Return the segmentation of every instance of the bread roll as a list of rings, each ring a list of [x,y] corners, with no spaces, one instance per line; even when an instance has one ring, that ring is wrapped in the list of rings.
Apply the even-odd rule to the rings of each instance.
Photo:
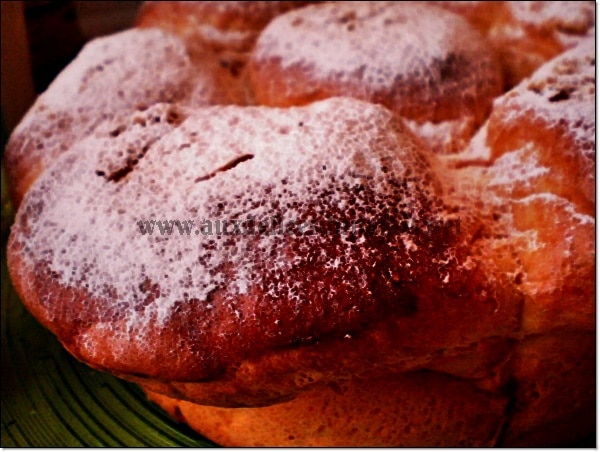
[[[256,100],[260,104],[275,106],[299,105],[336,95],[348,95],[382,104],[410,121],[409,125],[432,144],[438,152],[456,152],[464,147],[473,132],[489,112],[493,98],[500,94],[502,82],[499,65],[482,36],[461,17],[432,6],[420,3],[368,2],[341,2],[314,5],[286,13],[273,20],[259,37],[250,62],[249,73]]]
[[[463,168],[463,181],[475,181],[478,193],[485,189],[485,201],[511,242],[515,243],[514,261],[505,263],[502,250],[497,260],[520,281],[520,289],[526,296],[524,330],[538,333],[564,325],[591,330],[595,327],[593,298],[595,290],[594,272],[595,184],[595,42],[588,40],[544,65],[531,77],[497,100],[492,113],[467,152],[458,158],[460,166],[470,159],[484,166]]]
[[[296,109],[273,109],[265,107],[219,107],[191,111],[159,105],[133,116],[126,124],[100,128],[92,137],[79,143],[42,176],[18,214],[10,245],[10,261],[15,284],[27,304],[75,355],[92,365],[125,376],[150,378],[165,394],[185,394],[192,401],[227,406],[260,406],[291,399],[306,386],[320,385],[359,373],[376,375],[388,368],[406,370],[445,356],[440,350],[465,348],[488,337],[510,335],[517,327],[522,298],[499,276],[470,261],[466,246],[477,222],[467,210],[459,227],[455,207],[445,205],[443,189],[423,148],[387,109],[353,99],[335,99]],[[292,230],[283,234],[238,234],[229,238],[200,234],[200,221],[226,219],[292,223]],[[159,237],[141,234],[138,221],[152,220],[161,212],[198,222],[190,236]],[[299,371],[324,373],[325,379],[299,385],[296,379]],[[77,223],[62,215],[66,208],[81,212]],[[50,293],[67,304],[43,302],[42,293]],[[309,235],[294,230],[306,227],[318,228]],[[56,225],[52,232],[31,225]],[[348,359],[322,361],[343,353]],[[379,350],[366,357],[365,352],[379,344]],[[127,256],[140,256],[134,263]]]
[[[481,230],[479,240],[486,253],[505,274],[510,274],[525,297],[520,330],[526,336],[515,348],[512,366],[516,390],[510,424],[503,443],[511,446],[572,444],[593,430],[595,405],[594,361],[595,345],[595,113],[595,43],[587,40],[545,64],[530,77],[496,101],[489,119],[465,153],[457,158],[458,173],[454,176],[462,181],[460,193],[476,193],[483,212],[495,219],[496,227]]]
[[[133,29],[95,40],[87,44],[78,56],[57,78],[37,100],[13,132],[7,145],[5,160],[13,204],[17,207],[33,181],[60,155],[81,139],[89,135],[103,121],[127,116],[139,109],[145,108],[159,102],[179,102],[195,106],[217,104],[245,104],[245,91],[230,72],[207,54],[194,53],[190,55],[184,43],[177,37],[156,29],[141,30]]]

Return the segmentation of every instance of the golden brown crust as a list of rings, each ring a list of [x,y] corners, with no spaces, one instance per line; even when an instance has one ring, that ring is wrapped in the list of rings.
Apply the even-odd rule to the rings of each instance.
[[[565,326],[590,330],[594,329],[595,257],[594,243],[595,215],[595,112],[594,108],[595,86],[595,45],[590,39],[547,63],[529,78],[496,101],[494,110],[467,155],[480,157],[485,166],[477,168],[463,168],[463,179],[474,180],[486,208],[497,218],[498,228],[487,233],[488,253],[507,273],[512,273],[525,297],[522,331],[540,333]]]
[[[274,17],[292,9],[301,7],[311,2],[295,1],[230,1],[226,2],[216,1],[147,1],[142,4],[137,19],[137,25],[142,28],[157,27],[178,35],[194,46],[199,45],[218,51],[224,51],[247,52],[251,49],[259,33]]]
[[[433,372],[417,372],[371,380],[349,380],[302,394],[294,401],[259,409],[245,408],[233,409],[208,407],[168,398],[159,394],[148,392],[149,397],[177,418],[187,423],[210,439],[224,446],[234,446],[242,444],[249,446],[364,446],[404,446],[408,447],[465,446],[490,446],[496,443],[505,421],[507,397],[488,393],[477,388],[474,383]]]
[[[13,206],[18,207],[20,204],[25,194],[38,177],[42,174],[45,169],[45,165],[41,162],[39,158],[35,158],[32,153],[26,152],[22,152],[21,149],[27,149],[25,142],[25,137],[18,137],[14,135],[7,146],[3,162],[6,168],[7,177],[10,181],[8,189],[9,197]]]
[[[594,334],[566,331],[549,335],[531,336],[520,342],[510,360],[513,376],[509,384],[500,392],[487,392],[480,389],[483,385],[479,381],[456,379],[440,373],[423,371],[376,379],[348,380],[303,393],[294,400],[265,408],[220,408],[200,405],[172,398],[146,389],[148,396],[180,422],[184,422],[211,440],[225,446],[397,446],[409,447],[470,446],[544,447],[576,444],[592,432],[595,424],[594,355],[595,343]]]
[[[575,203],[577,211],[590,215],[595,214],[595,111],[594,107],[595,89],[595,42],[590,38],[546,64],[530,77],[498,100],[485,128],[486,144],[490,149],[490,157],[499,168],[503,161],[519,154],[517,166],[521,166],[524,178],[517,175],[503,180],[498,169],[496,179],[489,182],[493,189],[510,198],[521,198],[534,193],[551,193]],[[538,166],[538,175],[527,166]]]

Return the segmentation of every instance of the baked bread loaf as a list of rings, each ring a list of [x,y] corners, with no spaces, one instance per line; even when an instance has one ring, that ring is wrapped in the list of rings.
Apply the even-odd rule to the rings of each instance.
[[[467,150],[454,161],[464,175],[461,180],[474,181],[479,187],[476,191],[485,189],[488,208],[494,211],[502,228],[510,232],[510,240],[517,242],[514,274],[524,275],[520,289],[526,296],[525,313],[523,328],[532,333],[540,333],[566,324],[587,329],[594,328],[593,305],[586,301],[594,298],[594,241],[588,239],[593,238],[595,207],[595,43],[591,38],[549,62],[511,91],[497,100],[491,116]]]
[[[595,220],[595,45],[584,38],[504,94],[496,53],[482,41],[489,19],[467,21],[429,5],[379,3],[314,5],[280,15],[266,27],[250,57],[249,78],[231,71],[222,51],[193,36],[193,21],[164,14],[161,27],[178,29],[176,35],[153,29],[128,31],[103,42],[160,42],[165,54],[142,52],[140,68],[153,68],[166,82],[148,88],[142,75],[125,103],[106,94],[92,111],[93,101],[138,74],[123,62],[114,62],[115,75],[90,79],[77,93],[60,87],[93,69],[104,56],[80,58],[57,79],[11,137],[6,168],[24,196],[11,233],[8,252],[11,277],[26,306],[80,361],[140,384],[151,399],[207,437],[223,445],[416,446],[538,446],[572,444],[593,432],[595,404],[594,234]],[[32,154],[30,162],[44,162],[34,173],[19,161],[44,126],[57,135],[57,152]],[[374,54],[387,44],[363,39],[366,29],[375,37],[381,28],[390,30],[409,68]],[[68,111],[70,106],[88,112],[71,135],[45,119],[45,111]],[[362,86],[355,71],[334,66],[359,48]],[[331,31],[339,52],[327,62],[336,84],[321,66]],[[370,73],[401,82],[378,92],[369,81]],[[323,52],[317,60],[297,41],[310,36]],[[147,11],[184,7],[154,4]],[[427,74],[424,85],[413,73]],[[453,70],[441,71],[440,60]],[[440,141],[448,129],[452,139]]]

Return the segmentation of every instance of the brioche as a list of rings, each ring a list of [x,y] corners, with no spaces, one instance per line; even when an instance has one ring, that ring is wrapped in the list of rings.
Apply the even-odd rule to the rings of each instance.
[[[481,35],[462,18],[430,5],[418,3],[370,2],[340,2],[314,5],[287,13],[274,19],[259,37],[249,64],[249,76],[256,101],[261,104],[275,106],[299,105],[336,95],[348,95],[382,104],[406,118],[419,135],[424,135],[439,152],[455,152],[469,140],[471,134],[489,112],[493,98],[500,94],[502,84],[500,66]]]
[[[224,446],[571,446],[593,432],[595,407],[595,42],[589,37],[593,16],[584,2],[563,16],[564,5],[455,2],[418,3],[340,2],[304,6],[290,3],[150,2],[142,7],[137,28],[90,44],[39,99],[9,140],[6,163],[19,207],[8,245],[8,263],[14,285],[26,306],[81,362],[139,384],[155,403],[208,438]],[[517,28],[524,31],[510,50],[508,36]],[[546,52],[543,42],[559,43]]]
[[[593,429],[595,405],[595,338],[595,142],[595,43],[589,39],[547,63],[505,95],[497,99],[490,117],[466,151],[454,162],[459,169],[455,176],[463,181],[473,181],[474,189],[463,182],[460,193],[476,192],[485,193],[480,202],[485,202],[487,214],[496,219],[496,227],[480,232],[480,240],[488,255],[505,274],[511,274],[524,296],[524,302],[520,329],[527,337],[515,347],[514,376],[517,387],[514,412],[505,440],[506,444],[521,446],[533,444],[547,446],[575,440]],[[566,422],[556,413],[568,413],[572,422]]]
[[[60,171],[44,172],[16,221],[11,240],[11,264],[22,292],[70,293],[67,306],[24,296],[26,305],[43,316],[73,354],[90,364],[121,374],[171,381],[163,391],[182,392],[194,401],[227,406],[257,405],[291,398],[298,390],[292,378],[298,370],[328,372],[332,380],[346,374],[378,372],[384,364],[409,369],[407,348],[418,362],[442,348],[464,347],[484,337],[506,335],[517,328],[521,300],[519,294],[507,292],[501,275],[486,274],[480,267],[464,268],[470,227],[466,213],[459,236],[454,209],[444,204],[442,189],[418,144],[386,109],[351,99],[334,99],[296,109],[218,107],[187,113],[162,104],[132,117],[117,137],[111,135],[116,126],[102,128],[61,157]],[[225,241],[193,232],[198,237],[144,237],[136,223],[170,205],[170,215],[177,218],[254,220],[259,224],[275,221],[299,226],[316,222],[314,233],[242,234]],[[324,339],[355,335],[365,323],[380,324],[381,332],[365,333],[341,345]],[[355,356],[378,342],[388,341],[397,351],[383,349],[367,358]],[[324,354],[343,352],[354,359],[330,364],[319,362]],[[323,343],[282,354],[275,351],[296,341]],[[64,218],[61,212],[74,202],[80,214],[77,222]],[[48,229],[31,229],[30,225],[55,224],[48,241]],[[349,230],[326,231],[326,220]],[[436,322],[444,322],[455,317],[452,327],[438,328]],[[138,265],[124,258],[143,255]],[[253,365],[264,370],[256,375],[248,374]],[[111,246],[99,235],[111,233]],[[92,226],[102,217],[102,232]],[[45,207],[30,211],[31,202]],[[137,208],[125,207],[134,198]]]

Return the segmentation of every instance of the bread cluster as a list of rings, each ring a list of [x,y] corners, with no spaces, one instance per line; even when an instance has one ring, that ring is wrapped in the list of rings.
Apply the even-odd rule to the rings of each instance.
[[[136,28],[90,42],[38,99],[9,138],[5,161],[17,214],[7,250],[13,283],[28,309],[82,362],[140,384],[152,400],[208,438],[227,446],[539,446],[573,444],[593,433],[595,404],[595,79],[594,4],[585,2],[321,2],[147,2],[142,6]],[[144,229],[157,220],[177,225],[171,232]]]

